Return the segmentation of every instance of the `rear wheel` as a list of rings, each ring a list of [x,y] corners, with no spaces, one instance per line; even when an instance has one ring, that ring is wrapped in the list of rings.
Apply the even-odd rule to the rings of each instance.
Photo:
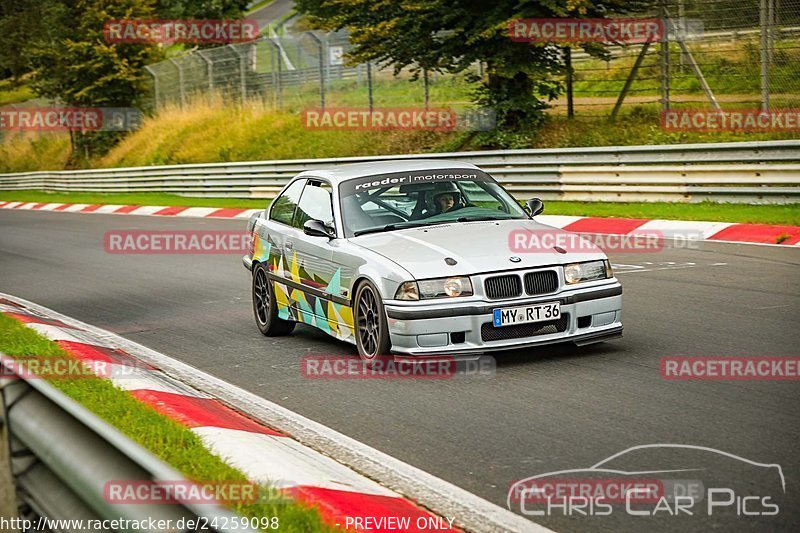
[[[378,359],[389,355],[391,345],[387,322],[382,300],[376,287],[370,281],[364,281],[357,290],[355,300],[355,314],[356,342],[360,358],[367,362],[368,366],[372,366]]]
[[[266,268],[260,263],[255,266],[252,276],[252,292],[253,308],[257,326],[262,334],[268,336],[279,336],[291,333],[295,326],[295,322],[284,320],[278,317],[277,303],[274,297],[273,289]]]

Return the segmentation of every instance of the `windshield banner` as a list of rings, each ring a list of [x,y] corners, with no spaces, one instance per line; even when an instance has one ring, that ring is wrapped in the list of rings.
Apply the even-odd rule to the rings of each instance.
[[[382,174],[347,180],[340,185],[340,196],[348,196],[361,192],[391,188],[397,186],[409,185],[432,184],[444,182],[471,181],[494,181],[488,175],[477,169],[461,168],[463,169],[440,169]]]

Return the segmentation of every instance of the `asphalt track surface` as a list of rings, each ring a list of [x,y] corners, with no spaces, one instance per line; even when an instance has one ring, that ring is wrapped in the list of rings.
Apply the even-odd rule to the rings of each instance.
[[[250,20],[255,20],[258,24],[260,29],[262,30],[269,24],[281,18],[294,7],[294,0],[273,0],[271,3],[247,15],[246,18]]]
[[[768,491],[782,503],[777,517],[736,517],[735,507],[676,518],[662,512],[659,518],[632,517],[616,508],[611,516],[586,517],[557,510],[535,521],[558,531],[700,531],[715,528],[755,531],[795,530],[800,520],[800,382],[682,382],[661,379],[659,362],[663,356],[783,356],[800,354],[800,249],[702,242],[697,249],[668,248],[658,253],[611,255],[624,289],[624,339],[581,348],[567,345],[496,354],[497,368],[495,376],[462,376],[447,380],[309,380],[301,375],[300,357],[310,354],[354,354],[354,348],[302,324],[287,338],[265,338],[258,333],[252,318],[249,277],[237,255],[114,255],[104,252],[103,233],[113,229],[240,229],[245,221],[231,221],[1,210],[0,215],[0,289],[113,332],[195,366],[341,432],[505,507],[509,484],[521,478],[558,470],[586,468],[632,446],[654,443],[677,443],[718,449],[756,462],[780,465],[786,478],[786,493],[754,486],[760,475],[738,461],[643,451],[623,467],[627,470],[702,468],[678,476],[747,490]]]

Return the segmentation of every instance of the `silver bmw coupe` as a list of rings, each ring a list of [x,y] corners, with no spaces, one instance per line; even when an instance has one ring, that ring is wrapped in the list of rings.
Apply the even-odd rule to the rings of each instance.
[[[493,351],[569,341],[581,345],[621,336],[621,287],[604,252],[587,241],[577,249],[560,246],[560,237],[577,236],[535,221],[545,206],[539,199],[531,199],[524,209],[495,179],[472,164],[440,160],[400,160],[343,165],[325,170],[306,170],[289,181],[267,210],[254,214],[247,223],[252,246],[242,263],[252,275],[253,308],[258,329],[267,336],[288,335],[300,321],[357,346],[360,357],[369,363],[389,354],[415,357],[472,355]],[[537,239],[537,246],[519,249],[512,242],[527,242],[525,235],[550,237]]]

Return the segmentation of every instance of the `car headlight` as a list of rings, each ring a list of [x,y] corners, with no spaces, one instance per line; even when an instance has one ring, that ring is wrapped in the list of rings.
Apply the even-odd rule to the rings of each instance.
[[[564,267],[565,282],[569,285],[584,282],[610,278],[614,276],[609,260],[601,260],[579,263],[575,263],[569,264]]]
[[[416,282],[411,281],[402,283],[398,288],[395,295],[395,299],[402,300],[419,300],[419,292],[418,287]]]
[[[473,295],[473,289],[469,277],[453,277],[424,280],[417,282],[405,282],[400,285],[395,295],[395,299],[404,300],[413,300],[443,298],[469,296]]]

